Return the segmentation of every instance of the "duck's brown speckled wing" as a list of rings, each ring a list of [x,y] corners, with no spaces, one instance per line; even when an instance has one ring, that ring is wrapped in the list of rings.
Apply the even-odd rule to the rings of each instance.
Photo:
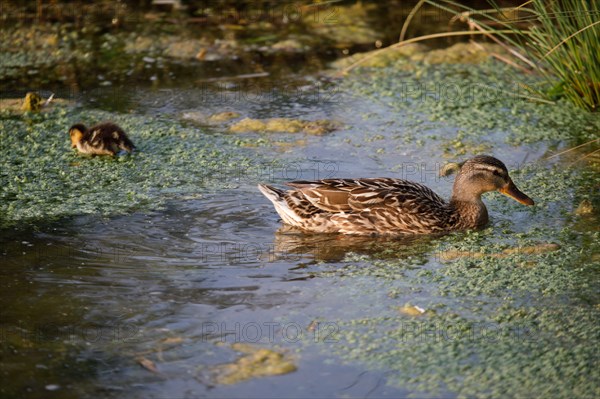
[[[327,212],[336,213],[361,212],[366,210],[385,209],[410,213],[418,213],[430,208],[441,207],[446,205],[443,199],[426,186],[416,183],[400,179],[384,178],[366,178],[364,179],[330,179],[315,181],[299,181],[288,183],[304,196],[309,202],[317,208]]]
[[[287,193],[283,193],[283,198],[287,204],[289,208],[293,210],[297,215],[303,218],[309,218],[324,211],[317,207],[316,207],[299,191],[288,191]]]
[[[328,180],[308,181],[295,181],[286,184],[290,186],[296,188],[295,192],[299,193],[315,207],[323,211],[334,213],[343,212],[348,212],[352,211],[349,201],[350,192],[355,188],[358,188],[355,180],[349,179],[326,179]]]

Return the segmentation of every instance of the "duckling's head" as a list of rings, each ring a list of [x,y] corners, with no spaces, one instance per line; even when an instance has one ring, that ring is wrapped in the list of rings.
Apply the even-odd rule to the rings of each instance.
[[[71,146],[72,148],[76,148],[77,144],[81,141],[87,129],[83,124],[75,124],[69,129],[69,133],[71,141]]]
[[[518,189],[510,177],[506,167],[503,162],[493,157],[485,155],[481,155],[470,159],[463,164],[455,180],[453,190],[452,199],[466,201],[478,201],[483,193],[491,191],[497,191],[525,205],[534,205],[534,201]]]

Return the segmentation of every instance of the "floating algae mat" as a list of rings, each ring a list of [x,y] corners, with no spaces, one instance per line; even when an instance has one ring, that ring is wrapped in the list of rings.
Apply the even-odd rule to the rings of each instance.
[[[163,119],[130,115],[118,115],[96,111],[71,110],[56,106],[53,110],[36,115],[8,116],[0,120],[0,162],[2,173],[0,177],[0,226],[5,227],[22,222],[85,214],[111,215],[161,207],[166,199],[194,194],[229,185],[226,172],[242,170],[257,162],[258,156],[243,151],[238,140],[215,134],[205,135],[201,129],[193,127],[183,127],[178,123]],[[124,128],[139,149],[132,154],[114,157],[93,157],[79,155],[69,147],[68,128],[76,122],[95,123],[110,119]]]
[[[436,65],[420,64],[417,72],[407,72],[394,65],[384,68],[358,68],[342,81],[340,89],[390,108],[390,112],[397,112],[404,116],[404,126],[411,126],[411,132],[406,136],[415,139],[440,139],[439,134],[433,126],[456,126],[455,136],[445,135],[444,140],[450,154],[461,155],[491,150],[482,139],[494,134],[504,137],[505,142],[512,145],[545,141],[549,143],[572,140],[588,141],[596,138],[600,127],[600,119],[595,113],[583,112],[564,100],[549,104],[538,101],[528,88],[540,88],[540,80],[533,77],[516,76],[514,70],[508,66],[495,62],[486,62],[479,65]]]
[[[348,262],[356,267],[344,268],[342,279],[365,280],[363,290],[380,291],[372,300],[387,304],[376,315],[338,320],[337,342],[327,344],[325,350],[334,352],[348,361],[366,364],[369,368],[386,372],[388,384],[433,396],[451,393],[460,397],[520,397],[532,392],[552,392],[553,397],[594,397],[598,395],[596,346],[600,337],[600,328],[597,321],[600,316],[599,297],[593,282],[600,266],[600,260],[589,262],[587,256],[581,254],[580,241],[588,241],[583,252],[596,252],[600,250],[598,234],[538,229],[529,234],[537,237],[552,234],[565,246],[554,252],[533,254],[512,253],[503,258],[461,258],[442,267],[424,263],[416,273],[405,273],[398,279],[398,270],[409,270],[410,264],[407,260],[385,260],[373,265],[370,257],[349,257]],[[475,232],[441,239],[439,251],[469,248],[484,249],[497,246],[491,232]],[[523,234],[519,242],[525,247],[530,238]],[[408,299],[412,305],[403,304]],[[361,295],[358,288],[354,295]]]
[[[245,354],[234,362],[218,366],[213,369],[216,375],[215,380],[218,384],[233,384],[254,378],[280,375],[294,372],[297,368],[293,362],[286,358],[283,354],[273,350],[259,347],[243,343],[236,343],[231,346],[236,351]]]
[[[308,134],[319,135],[325,134],[340,129],[341,123],[335,121],[323,120],[308,121],[285,118],[272,118],[265,121],[256,119],[245,118],[229,127],[230,132],[277,132],[294,133],[303,132]]]

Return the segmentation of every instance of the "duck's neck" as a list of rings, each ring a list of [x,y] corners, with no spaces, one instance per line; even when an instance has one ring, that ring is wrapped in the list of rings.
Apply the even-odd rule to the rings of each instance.
[[[486,208],[480,197],[471,199],[464,199],[453,196],[449,203],[450,210],[455,215],[454,224],[455,229],[467,229],[480,228],[484,226],[488,223],[488,213]]]

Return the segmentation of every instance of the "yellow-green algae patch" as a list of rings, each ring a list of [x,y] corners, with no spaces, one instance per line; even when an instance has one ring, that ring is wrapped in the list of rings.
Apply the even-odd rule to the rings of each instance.
[[[243,343],[234,343],[231,347],[236,351],[245,354],[232,363],[221,365],[214,368],[215,380],[218,384],[235,384],[249,379],[287,374],[297,370],[296,365],[282,353],[269,349],[259,347]]]
[[[232,111],[223,111],[225,112],[221,112],[213,114],[209,117],[209,121],[214,123],[218,123],[225,122],[230,120],[239,118],[241,116],[239,113]]]
[[[314,135],[320,135],[328,133],[341,128],[341,123],[329,120],[320,120],[310,121],[287,118],[273,118],[264,120],[248,118],[245,118],[229,127],[229,131],[238,133],[243,132],[256,132],[261,133],[269,132],[292,133],[302,132]]]
[[[508,53],[504,48],[497,44],[469,42],[467,43],[457,43],[447,48],[441,49],[435,49],[425,53],[415,54],[412,58],[413,61],[422,61],[429,64],[480,64],[490,59],[494,54],[501,56],[508,57]]]

